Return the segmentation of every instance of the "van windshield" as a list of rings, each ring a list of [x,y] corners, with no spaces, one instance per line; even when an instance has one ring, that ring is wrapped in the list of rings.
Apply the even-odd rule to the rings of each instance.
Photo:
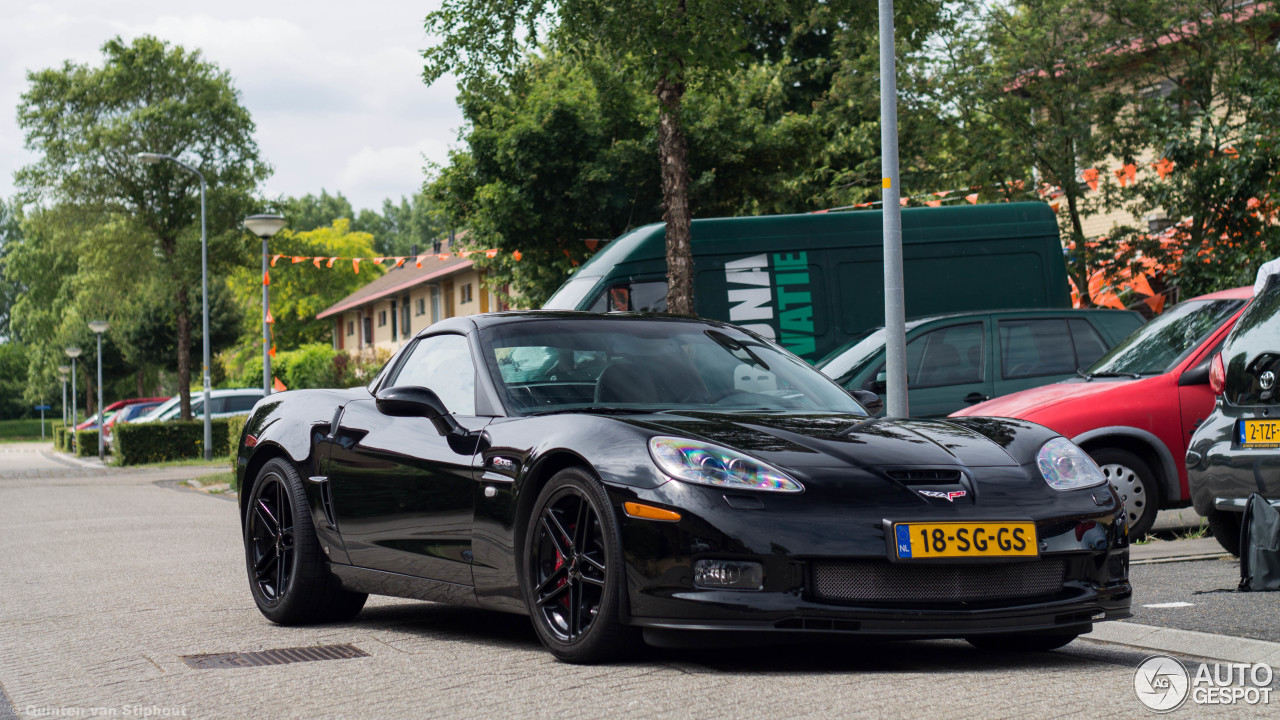
[[[1236,299],[1194,300],[1179,304],[1142,327],[1113,348],[1090,367],[1085,373],[1093,376],[1115,374],[1155,375],[1169,372],[1239,309],[1244,301]]]
[[[543,309],[570,310],[578,310],[589,292],[593,289],[600,280],[600,276],[593,276],[587,277],[580,276],[572,278],[558,289],[542,306]]]

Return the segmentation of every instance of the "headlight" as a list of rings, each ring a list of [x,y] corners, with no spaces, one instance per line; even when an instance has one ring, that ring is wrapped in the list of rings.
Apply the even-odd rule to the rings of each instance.
[[[1102,472],[1089,455],[1069,440],[1061,437],[1049,441],[1038,451],[1037,464],[1046,482],[1056,490],[1071,490],[1096,486],[1107,482]]]
[[[654,461],[665,473],[681,481],[732,489],[786,492],[803,492],[803,486],[779,470],[743,454],[720,446],[682,438],[659,436],[649,439],[649,450]]]

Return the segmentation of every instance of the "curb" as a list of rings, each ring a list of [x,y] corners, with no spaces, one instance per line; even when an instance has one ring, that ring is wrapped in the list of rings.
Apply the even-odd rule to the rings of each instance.
[[[46,458],[62,465],[75,468],[98,469],[102,470],[107,468],[103,465],[95,460],[91,462],[78,459],[73,456],[65,456],[61,453],[46,451],[42,450],[38,452]]]
[[[1159,627],[1121,621],[1094,624],[1094,631],[1079,637],[1088,641],[1121,645],[1145,649],[1239,663],[1263,663],[1275,668],[1280,666],[1280,643],[1177,629]]]
[[[1235,557],[1226,552],[1218,553],[1192,554],[1187,555],[1135,560],[1131,560],[1130,566],[1193,561],[1212,560]]]

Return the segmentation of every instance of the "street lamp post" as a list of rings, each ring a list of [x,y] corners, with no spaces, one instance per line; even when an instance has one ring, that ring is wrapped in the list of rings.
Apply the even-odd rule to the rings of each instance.
[[[246,217],[243,225],[247,230],[260,238],[262,242],[263,302],[262,316],[263,336],[263,381],[264,395],[270,395],[273,388],[271,369],[269,314],[268,255],[268,239],[280,231],[287,224],[282,216],[274,214],[260,214]]]
[[[204,176],[195,168],[184,163],[173,156],[159,153],[139,153],[135,156],[140,162],[153,165],[165,160],[169,160],[198,177],[200,181],[201,201],[201,242],[202,264],[202,320],[203,324],[202,361],[204,440],[204,455],[206,461],[211,461],[213,456],[212,441],[211,406],[210,347],[208,265],[206,210],[206,184]]]
[[[65,427],[67,420],[67,398],[66,385],[69,373],[71,372],[71,367],[63,365],[57,367],[58,372],[62,383],[62,421]]]
[[[68,346],[64,351],[66,355],[72,359],[71,373],[72,387],[72,418],[71,427],[72,441],[74,444],[77,421],[76,394],[76,360],[82,352],[80,348],[75,346]]]
[[[104,457],[105,409],[103,399],[102,354],[102,335],[110,327],[107,321],[89,321],[88,326],[97,335],[97,386],[98,390],[97,405],[99,409],[98,438],[98,452],[99,460],[102,461]]]

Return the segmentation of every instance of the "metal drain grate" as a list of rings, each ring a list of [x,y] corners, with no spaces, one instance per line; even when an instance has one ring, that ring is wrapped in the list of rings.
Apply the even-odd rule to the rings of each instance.
[[[198,669],[217,669],[255,667],[303,662],[369,657],[369,655],[353,645],[345,644],[265,650],[253,652],[194,655],[180,657],[188,666]]]

